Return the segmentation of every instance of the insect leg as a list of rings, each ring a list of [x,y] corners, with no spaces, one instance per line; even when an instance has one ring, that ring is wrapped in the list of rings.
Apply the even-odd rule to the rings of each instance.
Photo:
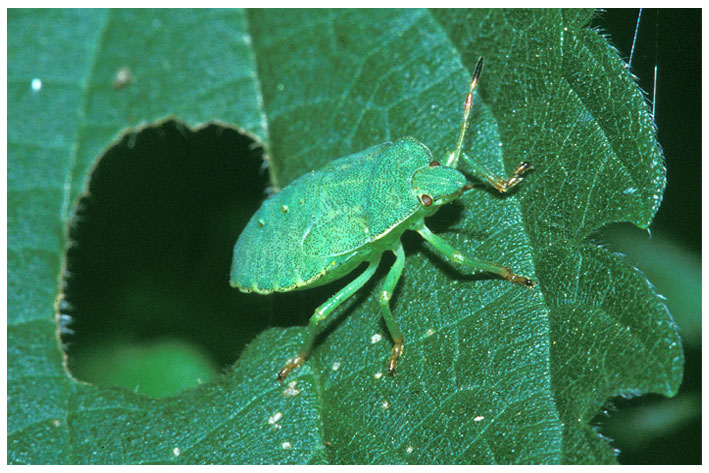
[[[510,268],[498,264],[482,261],[463,254],[457,250],[445,240],[431,232],[424,224],[417,231],[450,263],[460,268],[474,270],[483,270],[498,275],[511,282],[523,285],[529,288],[533,288],[536,283],[528,278],[514,274]]]
[[[519,164],[509,179],[505,179],[494,174],[489,169],[479,162],[463,153],[463,158],[466,163],[474,175],[485,180],[498,190],[500,192],[505,192],[517,184],[522,181],[522,175],[533,168],[531,164],[524,162]]]
[[[385,280],[382,289],[379,294],[379,300],[382,310],[385,322],[394,342],[391,356],[388,362],[388,370],[391,375],[395,377],[395,369],[398,359],[402,353],[403,349],[403,336],[397,322],[393,317],[389,304],[390,299],[403,271],[405,260],[405,256],[403,248],[400,243],[394,251],[396,259]]]
[[[351,296],[363,286],[372,276],[376,272],[380,259],[371,262],[365,271],[355,279],[331,297],[323,304],[316,309],[309,321],[306,339],[302,345],[297,356],[289,360],[283,369],[281,369],[277,376],[277,380],[282,381],[294,369],[298,367],[302,364],[309,354],[316,334],[318,324],[328,317],[337,307]]]

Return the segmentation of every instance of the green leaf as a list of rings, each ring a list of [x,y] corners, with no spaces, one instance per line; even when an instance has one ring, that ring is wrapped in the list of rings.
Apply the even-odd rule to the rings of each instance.
[[[647,280],[622,259],[588,241],[589,234],[607,223],[624,220],[646,228],[661,201],[665,173],[647,106],[620,58],[605,39],[587,27],[590,11],[345,11],[198,11],[10,10],[8,17],[8,462],[15,463],[593,463],[614,461],[614,451],[589,423],[609,398],[653,392],[674,395],[682,375],[682,351],[674,322]],[[464,251],[505,264],[540,283],[533,292],[484,275],[464,276],[452,270],[416,238],[406,237],[407,265],[392,305],[406,338],[397,378],[382,375],[391,346],[375,297],[385,271],[341,308],[309,360],[281,386],[272,377],[298,347],[303,328],[272,328],[257,336],[225,375],[163,400],[78,382],[67,374],[57,341],[55,316],[67,223],[95,160],[124,129],[176,116],[192,127],[217,120],[266,143],[272,183],[279,187],[335,158],[408,134],[425,142],[438,157],[453,147],[472,66],[481,54],[486,60],[466,149],[499,173],[507,174],[521,161],[533,162],[535,169],[511,196],[480,190],[441,210],[428,224]],[[310,312],[335,288],[304,292]],[[130,84],[114,89],[117,72],[130,69]],[[36,77],[43,82],[39,91],[30,86]]]

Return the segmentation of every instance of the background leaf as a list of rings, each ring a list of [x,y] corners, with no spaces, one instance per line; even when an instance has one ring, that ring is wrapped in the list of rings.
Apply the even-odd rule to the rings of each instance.
[[[8,22],[8,461],[15,463],[321,463],[592,463],[613,461],[613,451],[588,424],[609,397],[651,392],[674,395],[681,379],[682,353],[673,321],[647,281],[624,260],[588,242],[590,232],[612,221],[629,221],[645,228],[658,208],[664,186],[664,168],[645,103],[615,52],[587,25],[592,13],[584,11],[181,11],[78,11],[10,11]],[[297,349],[303,329],[269,329],[258,336],[226,373],[206,384],[163,399],[76,382],[66,374],[56,340],[55,303],[67,222],[94,160],[122,130],[175,115],[192,127],[212,120],[230,124],[266,145],[272,185],[283,186],[303,172],[376,143],[406,135],[417,136],[439,157],[453,145],[469,74],[479,54],[487,58],[467,148],[496,171],[509,173],[520,160],[532,161],[537,169],[511,197],[475,191],[430,219],[430,226],[460,247],[480,257],[504,263],[539,281],[539,289],[530,292],[486,276],[463,276],[450,269],[415,238],[406,237],[407,267],[392,306],[405,334],[405,352],[397,379],[381,374],[391,347],[372,294],[382,282],[383,271],[341,309],[309,361],[282,386],[271,377]],[[262,299],[260,313],[274,318],[284,307],[303,323],[314,308],[346,280],[313,291]],[[113,87],[117,71],[129,67],[132,81],[119,91]],[[29,87],[33,77],[43,80],[40,91]],[[133,135],[127,134],[122,145],[130,149]],[[241,318],[253,306],[241,306]]]

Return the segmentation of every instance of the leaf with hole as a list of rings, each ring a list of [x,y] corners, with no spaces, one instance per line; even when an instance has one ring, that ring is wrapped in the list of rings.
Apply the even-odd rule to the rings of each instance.
[[[673,396],[682,377],[682,351],[675,325],[649,282],[622,258],[592,243],[588,235],[609,222],[626,221],[647,228],[661,201],[666,173],[645,100],[609,42],[588,26],[593,12],[560,10],[505,11],[349,10],[246,11],[10,10],[8,24],[8,463],[613,463],[614,449],[595,430],[591,421],[609,398],[655,392]],[[56,308],[69,222],[97,159],[126,130],[126,138],[161,134],[166,117],[176,117],[188,127],[187,142],[208,122],[240,131],[264,145],[271,187],[282,188],[302,174],[379,143],[413,135],[441,157],[455,141],[464,91],[479,55],[486,59],[485,80],[480,82],[464,150],[498,175],[507,175],[521,161],[535,164],[516,194],[501,199],[495,191],[470,192],[426,220],[432,230],[469,254],[537,276],[538,290],[528,292],[486,275],[465,276],[451,269],[416,238],[402,237],[407,266],[390,304],[408,340],[396,379],[382,373],[391,349],[376,296],[386,279],[381,272],[338,309],[307,362],[281,385],[271,378],[300,346],[305,321],[315,308],[355,275],[311,291],[260,297],[258,304],[233,305],[233,323],[249,334],[248,317],[271,322],[286,314],[295,318],[255,335],[225,372],[208,382],[162,399],[76,380],[67,373],[57,338]],[[210,188],[197,172],[179,182],[168,165],[157,185]],[[115,89],[116,73],[129,69],[131,81]],[[225,254],[221,279],[227,290],[230,253]],[[213,310],[191,310],[195,320],[210,320]],[[196,275],[194,266],[176,266],[176,275]],[[203,163],[198,147],[189,147],[196,164]],[[172,291],[173,300],[182,302],[189,292]],[[182,230],[202,228],[197,218]],[[197,306],[215,303],[206,296]],[[150,152],[140,159],[152,164]]]

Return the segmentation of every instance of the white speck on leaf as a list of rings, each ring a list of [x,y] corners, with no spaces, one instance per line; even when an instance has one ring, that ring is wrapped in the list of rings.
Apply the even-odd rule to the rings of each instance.
[[[300,393],[300,390],[296,388],[296,385],[297,381],[291,381],[288,385],[286,389],[284,390],[284,394],[287,396],[294,396]]]
[[[382,372],[379,372],[375,373],[374,377],[375,379],[379,379],[382,378],[383,374]]]
[[[484,416],[476,416],[473,420],[476,422],[482,421],[484,418]]]
[[[181,453],[181,452],[180,448],[176,447],[172,450],[173,455],[176,457],[178,457]]]
[[[120,67],[114,76],[113,87],[117,90],[126,87],[132,83],[133,79],[131,71],[128,67]]]
[[[333,371],[337,371],[341,366],[341,363],[339,362],[334,362],[332,365],[332,369]]]
[[[281,445],[283,450],[287,450],[291,448],[292,446],[290,442],[283,442]]]
[[[388,401],[384,401],[381,406],[383,410],[384,409],[388,409],[390,407],[390,403],[389,405]]]
[[[413,446],[409,446],[408,448],[407,446],[406,452],[410,454],[411,453],[413,452]]]
[[[43,84],[42,83],[41,79],[37,78],[33,78],[31,82],[31,87],[32,91],[37,92],[41,90]]]
[[[274,424],[280,420],[283,416],[284,415],[280,412],[278,412],[273,415],[269,417],[268,422],[270,424]]]
[[[382,340],[382,335],[378,333],[375,334],[371,336],[371,343],[374,344]]]

